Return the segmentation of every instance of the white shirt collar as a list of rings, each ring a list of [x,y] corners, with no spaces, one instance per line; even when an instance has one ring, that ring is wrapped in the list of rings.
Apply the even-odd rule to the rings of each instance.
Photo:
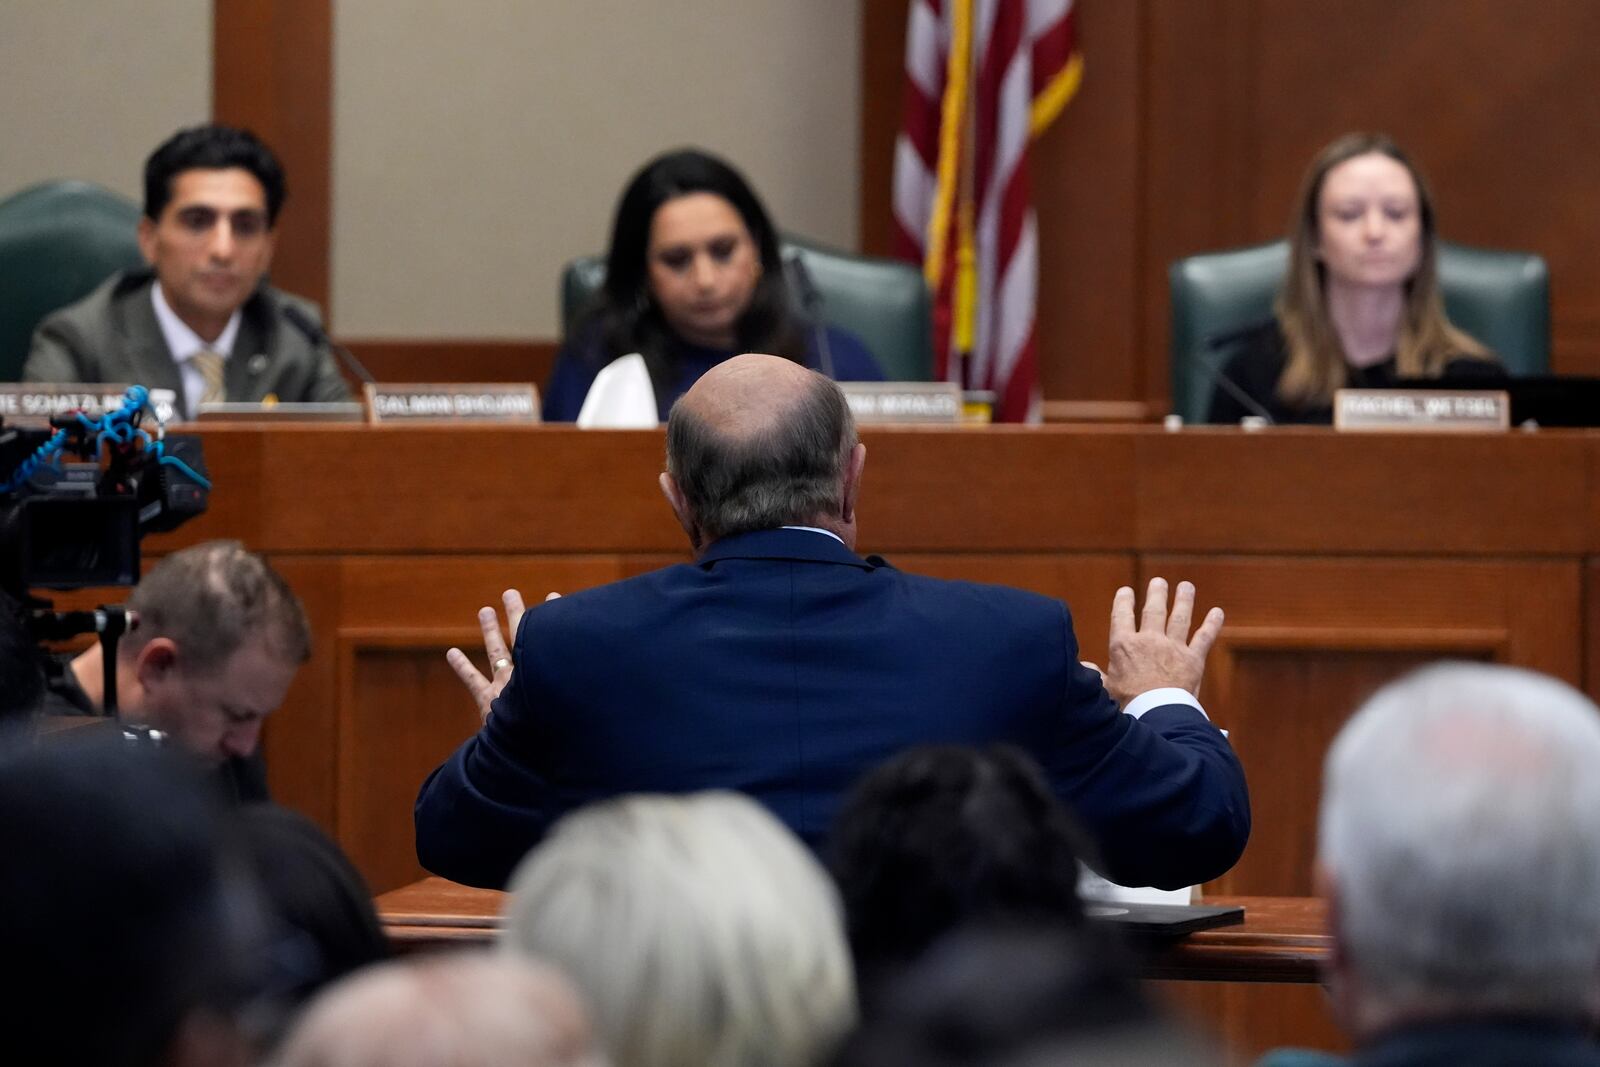
[[[825,529],[807,526],[791,525],[785,525],[782,529],[793,530],[797,530],[821,534],[832,538],[842,544],[844,543],[838,535],[831,531]]]
[[[243,314],[237,308],[229,319],[224,329],[214,343],[207,343],[177,315],[166,301],[159,280],[152,287],[152,301],[156,317],[169,352],[176,363],[185,365],[197,352],[210,349],[226,359],[232,351]]]

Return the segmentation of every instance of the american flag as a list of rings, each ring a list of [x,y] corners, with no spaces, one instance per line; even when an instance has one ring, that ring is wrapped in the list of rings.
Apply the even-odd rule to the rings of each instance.
[[[1028,143],[1051,123],[1075,92],[1082,77],[1073,0],[912,0],[907,33],[904,123],[896,145],[893,200],[896,256],[921,263],[935,297],[936,377],[996,393],[995,418],[1007,421],[1036,421],[1040,405],[1035,334],[1038,256],[1037,230],[1028,169]]]

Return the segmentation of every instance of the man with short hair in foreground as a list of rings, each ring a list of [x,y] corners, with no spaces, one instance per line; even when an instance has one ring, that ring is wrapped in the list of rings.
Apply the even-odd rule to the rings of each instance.
[[[1564,683],[1520,669],[1464,663],[1426,668],[1380,690],[1342,730],[1327,758],[1320,821],[1318,883],[1329,904],[1334,947],[1328,975],[1337,1013],[1358,1046],[1356,1065],[1600,1066],[1600,1049],[1591,1035],[1600,993],[1600,713],[1591,701]]]
[[[1125,884],[1182,886],[1219,876],[1237,860],[1249,832],[1249,808],[1242,768],[1196,699],[1207,653],[1223,622],[1214,608],[1190,638],[1194,589],[1181,582],[1168,615],[1166,582],[1152,580],[1139,625],[1131,588],[1117,592],[1106,676],[1081,663],[1068,611],[1055,599],[1013,589],[908,575],[853,551],[865,456],[843,395],[829,379],[775,356],[743,355],[712,368],[672,409],[662,487],[698,558],[694,561],[550,601],[524,615],[519,594],[505,596],[516,648],[509,653],[491,610],[480,612],[493,678],[482,677],[458,649],[448,656],[478,701],[484,724],[423,786],[415,810],[419,858],[433,872],[470,884],[498,886],[558,817],[581,804],[622,793],[734,789],[754,796],[817,848],[856,778],[898,751],[920,743],[1015,743],[1038,760],[1053,790],[1095,835],[1106,875]]]
[[[298,669],[311,655],[310,627],[298,598],[266,560],[235,541],[210,541],[174,552],[157,563],[132,592],[128,604],[138,623],[118,643],[116,669],[118,718],[123,724],[159,730],[167,742],[216,768],[215,779],[226,800],[249,801],[268,799],[263,767],[255,757],[264,718],[281,704]],[[103,651],[98,642],[62,666],[50,680],[44,711],[60,715],[104,714]]]
[[[329,350],[303,326],[318,323],[316,306],[264,284],[275,246],[277,217],[287,194],[283,169],[270,149],[249,132],[220,125],[205,125],[178,131],[149,157],[144,172],[145,204],[137,239],[149,268],[115,274],[85,298],[48,316],[35,333],[22,380],[49,383],[133,383],[175,391],[179,413],[192,419],[203,402],[276,400],[288,402],[348,400],[348,391]]]

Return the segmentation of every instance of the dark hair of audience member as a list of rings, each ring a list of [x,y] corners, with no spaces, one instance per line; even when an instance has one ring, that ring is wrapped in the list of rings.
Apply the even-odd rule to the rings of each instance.
[[[969,927],[944,938],[885,987],[860,1027],[839,1052],[833,1067],[1027,1067],[1082,1063],[1105,1067],[1168,1067],[1172,1064],[1199,1065],[1213,1062],[1208,1051],[1187,1034],[1163,1020],[1117,952],[1107,951],[1106,938],[1092,924],[1073,927],[1002,922]]]
[[[914,959],[943,934],[966,922],[1001,919],[1034,919],[1072,926],[1083,922],[1083,906],[1078,895],[1079,861],[1088,852],[1084,837],[1051,792],[1035,763],[1019,750],[1003,745],[982,749],[954,746],[925,746],[905,752],[868,773],[847,800],[830,838],[831,866],[842,895],[850,941],[863,979]]]
[[[339,847],[306,817],[272,804],[256,804],[237,809],[230,822],[230,842],[259,889],[274,945],[274,992],[290,1009],[304,1002],[326,985],[359,968],[388,957],[389,949],[367,884]]]
[[[737,348],[742,351],[759,351],[803,362],[807,336],[789,303],[777,230],[749,183],[734,167],[713,155],[694,149],[680,149],[653,158],[633,176],[618,202],[612,228],[605,281],[589,316],[600,325],[607,360],[632,352],[642,353],[655,380],[675,381],[669,370],[672,331],[651,295],[648,274],[648,255],[651,230],[657,211],[670,200],[701,192],[721,197],[736,210],[755,245],[762,269],[749,303],[737,321]]]
[[[206,791],[187,765],[161,752],[106,736],[36,747],[17,734],[0,744],[0,944],[10,980],[6,1037],[9,1048],[29,1051],[27,1062],[127,1067],[184,1062],[233,1063],[246,1047],[237,1013],[256,988],[247,948],[256,934],[251,894],[222,863],[220,821]]]
[[[146,161],[144,173],[145,216],[157,222],[172,197],[174,180],[179,174],[191,170],[222,170],[238,168],[248,171],[261,185],[265,194],[268,226],[273,226],[287,195],[286,179],[281,164],[273,152],[250,131],[217,124],[205,124],[180,130],[159,146]]]
[[[23,720],[38,707],[45,693],[45,683],[40,653],[32,641],[24,624],[20,607],[6,594],[0,591],[0,723]]]

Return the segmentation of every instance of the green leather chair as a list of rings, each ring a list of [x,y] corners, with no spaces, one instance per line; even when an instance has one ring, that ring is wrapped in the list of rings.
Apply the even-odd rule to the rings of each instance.
[[[1205,422],[1214,386],[1203,360],[1207,340],[1271,316],[1272,305],[1287,268],[1287,242],[1278,242],[1184,258],[1170,266],[1172,410],[1190,423]],[[1549,290],[1547,266],[1541,256],[1526,253],[1493,251],[1439,242],[1439,272],[1447,313],[1455,324],[1492,349],[1513,376],[1549,373]],[[1227,351],[1212,357],[1225,363]]]
[[[83,297],[116,271],[143,263],[135,235],[141,212],[137,205],[99,186],[79,181],[52,181],[30,187],[0,202],[0,338],[0,381],[18,381],[28,351],[31,337],[39,322],[52,312]]]
[[[864,341],[890,381],[926,381],[932,376],[931,297],[920,269],[900,261],[852,255],[785,234],[780,245],[784,259],[797,255],[803,262],[821,298],[821,314],[826,323],[851,331]],[[564,332],[570,336],[574,323],[605,281],[604,257],[591,256],[574,260],[562,271],[561,306]]]

